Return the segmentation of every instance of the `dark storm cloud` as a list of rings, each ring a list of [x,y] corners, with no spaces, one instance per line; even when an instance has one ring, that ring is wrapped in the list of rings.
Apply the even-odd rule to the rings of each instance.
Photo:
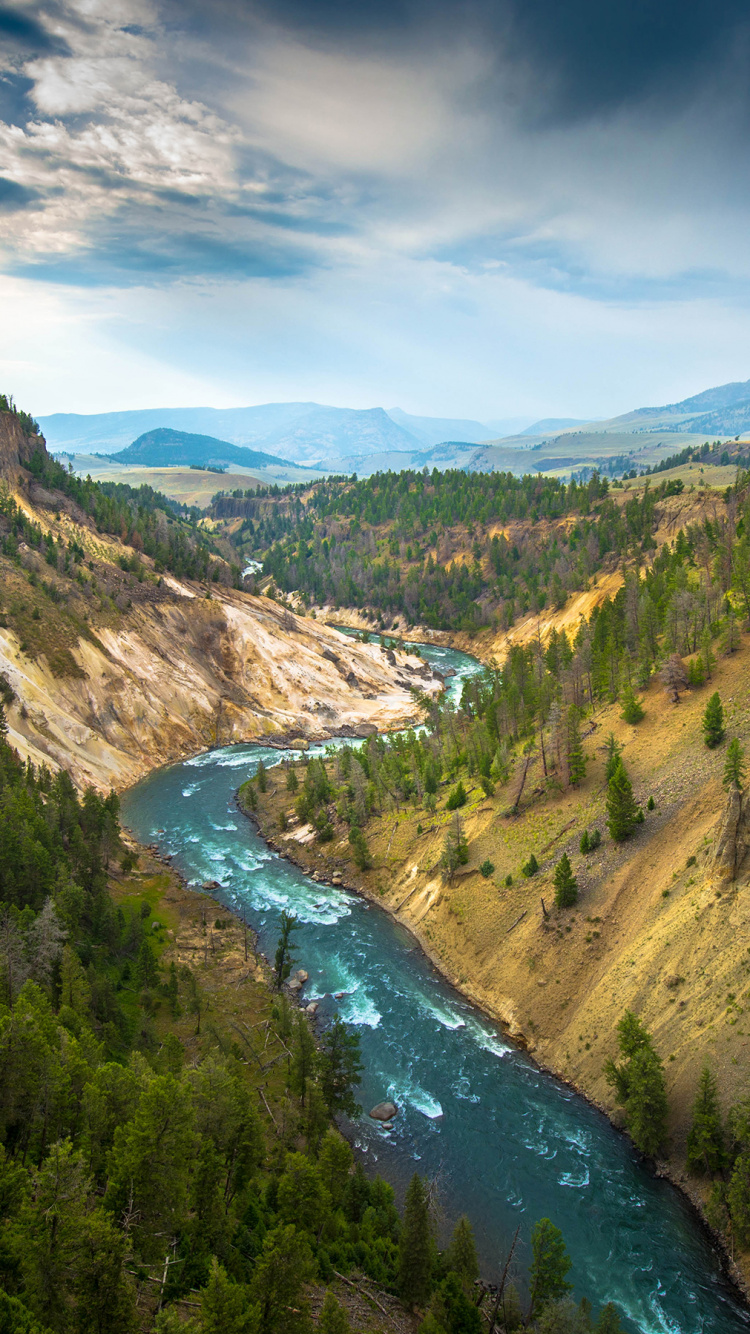
[[[555,116],[565,120],[608,112],[648,100],[657,105],[688,101],[719,69],[730,69],[749,43],[750,17],[746,0],[572,0],[417,0],[314,0],[257,0],[249,6],[244,0],[218,0],[207,17],[204,6],[192,8],[192,0],[181,0],[180,11],[191,13],[192,24],[207,34],[238,33],[260,17],[296,36],[331,49],[408,52],[467,40],[494,54],[496,75],[511,73],[510,97],[527,116]],[[492,98],[492,79],[484,93]],[[737,69],[737,77],[744,79],[744,69]]]

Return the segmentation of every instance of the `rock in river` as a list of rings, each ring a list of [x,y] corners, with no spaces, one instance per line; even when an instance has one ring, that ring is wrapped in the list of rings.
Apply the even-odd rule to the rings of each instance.
[[[398,1114],[398,1110],[395,1104],[389,1101],[384,1101],[379,1103],[370,1111],[369,1116],[373,1119],[384,1122],[390,1121]]]

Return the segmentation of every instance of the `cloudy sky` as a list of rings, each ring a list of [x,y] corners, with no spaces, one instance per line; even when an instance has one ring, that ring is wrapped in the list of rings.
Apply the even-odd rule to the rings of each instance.
[[[750,377],[750,81],[750,11],[742,0],[215,0],[59,0],[4,5],[0,2],[0,388],[37,413],[185,404],[231,405],[294,399],[493,419],[522,415],[598,416],[677,399],[716,383]]]

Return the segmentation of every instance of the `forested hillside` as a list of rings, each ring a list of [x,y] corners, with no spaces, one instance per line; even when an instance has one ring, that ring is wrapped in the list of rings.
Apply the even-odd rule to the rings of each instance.
[[[607,480],[595,474],[585,483],[535,476],[515,477],[510,474],[473,474],[459,472],[380,474],[362,481],[325,482],[306,488],[217,497],[212,512],[217,519],[226,521],[243,553],[263,560],[263,570],[283,592],[297,592],[309,604],[352,608],[371,615],[382,628],[399,615],[408,624],[444,630],[473,632],[486,625],[507,630],[524,613],[561,608],[572,593],[586,589],[596,572],[630,561],[636,567],[649,565],[657,550],[656,532],[665,503],[682,489],[682,482],[649,483],[633,494],[612,492]],[[745,501],[746,482],[731,488],[718,516],[693,543],[708,549],[710,561],[732,545],[738,513]]]

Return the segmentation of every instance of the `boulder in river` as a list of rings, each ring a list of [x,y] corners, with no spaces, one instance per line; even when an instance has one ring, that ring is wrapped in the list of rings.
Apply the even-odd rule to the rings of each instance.
[[[306,1012],[312,1015],[316,1014],[319,1007],[319,1001],[311,1001],[306,1007]]]
[[[294,979],[289,980],[287,984],[288,990],[295,993],[301,990],[303,984],[296,978],[292,978]]]
[[[309,975],[307,971],[301,968],[297,970],[296,976],[302,985],[309,980]]]
[[[383,1122],[388,1122],[398,1115],[398,1109],[394,1103],[390,1101],[384,1101],[377,1104],[369,1113],[370,1118]]]

